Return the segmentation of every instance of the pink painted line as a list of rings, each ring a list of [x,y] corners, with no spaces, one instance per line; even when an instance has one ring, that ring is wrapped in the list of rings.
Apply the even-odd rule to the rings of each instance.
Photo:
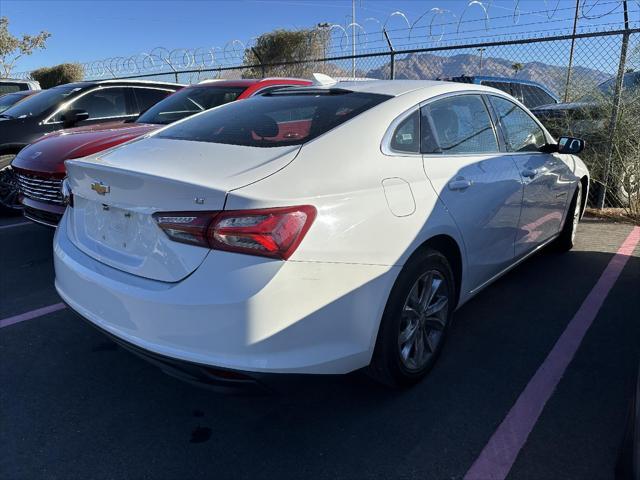
[[[30,311],[17,315],[3,319],[0,319],[0,328],[6,327],[14,324],[29,320],[51,313],[58,311],[67,307],[64,303],[58,303]]]
[[[503,480],[507,476],[547,402],[551,396],[580,345],[587,331],[593,322],[609,292],[617,280],[629,258],[640,241],[640,227],[635,227],[622,244],[562,334],[545,360],[531,379],[489,441],[464,477],[465,480]]]

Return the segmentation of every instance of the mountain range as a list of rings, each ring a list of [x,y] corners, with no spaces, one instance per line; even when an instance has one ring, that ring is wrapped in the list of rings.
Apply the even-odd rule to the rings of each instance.
[[[515,72],[513,66],[516,61],[501,58],[489,57],[483,57],[481,69],[479,55],[461,54],[449,56],[444,56],[427,53],[415,53],[407,55],[403,58],[396,58],[395,65],[395,79],[442,79],[464,75],[470,76],[477,75],[503,77],[509,77],[533,81],[543,84],[552,91],[557,94],[563,93],[566,80],[567,68],[539,62],[521,62],[522,68],[519,72]],[[578,66],[574,66],[572,70],[572,86],[583,90],[610,78],[611,74],[594,69]],[[390,66],[388,62],[383,66],[364,72],[367,77],[383,79],[389,78],[390,72]]]

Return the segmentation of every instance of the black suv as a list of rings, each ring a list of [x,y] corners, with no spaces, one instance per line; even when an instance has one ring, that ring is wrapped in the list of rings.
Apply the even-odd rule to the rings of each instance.
[[[60,129],[78,126],[89,126],[93,124],[134,119],[142,112],[183,86],[178,84],[161,82],[122,80],[106,80],[104,81],[89,81],[66,84],[43,91],[18,103],[0,114],[0,198],[5,206],[13,207],[13,201],[4,195],[12,185],[14,181],[9,165],[11,161],[21,149],[43,135]]]

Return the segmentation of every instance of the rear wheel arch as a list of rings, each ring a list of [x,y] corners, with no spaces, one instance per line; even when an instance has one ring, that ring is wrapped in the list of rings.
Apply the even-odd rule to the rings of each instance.
[[[438,234],[424,241],[412,254],[406,262],[409,263],[417,255],[426,250],[431,249],[438,251],[448,260],[453,273],[456,292],[456,305],[459,300],[462,282],[463,266],[461,249],[456,240],[448,234]]]

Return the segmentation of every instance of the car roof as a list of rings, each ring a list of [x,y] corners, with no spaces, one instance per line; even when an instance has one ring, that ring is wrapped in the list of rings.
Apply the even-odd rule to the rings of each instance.
[[[204,80],[194,85],[214,85],[218,86],[245,87],[263,83],[291,82],[310,81],[308,80],[299,78],[277,77],[267,77],[269,78],[251,79],[238,79],[234,80],[210,79]]]
[[[314,85],[307,87],[298,87],[298,89],[342,89],[351,91],[395,96],[399,96],[411,92],[421,90],[428,94],[428,90],[433,90],[435,94],[439,94],[443,88],[451,92],[470,90],[472,85],[474,91],[482,90],[489,92],[502,92],[493,88],[475,84],[469,84],[456,82],[449,82],[434,80],[368,80],[366,81],[340,81],[334,84],[318,86]]]
[[[1,95],[2,96],[7,95],[22,96],[30,96],[41,92],[41,90],[19,90],[21,91],[11,92]]]
[[[186,84],[182,84],[170,82],[152,81],[148,80],[116,79],[114,80],[106,80],[84,81],[75,82],[64,84],[58,86],[83,88],[100,85],[109,85],[114,84],[120,86],[162,86],[174,88],[174,87],[181,88]]]
[[[0,82],[4,82],[21,83],[38,83],[34,80],[24,79],[4,78],[0,78]]]

